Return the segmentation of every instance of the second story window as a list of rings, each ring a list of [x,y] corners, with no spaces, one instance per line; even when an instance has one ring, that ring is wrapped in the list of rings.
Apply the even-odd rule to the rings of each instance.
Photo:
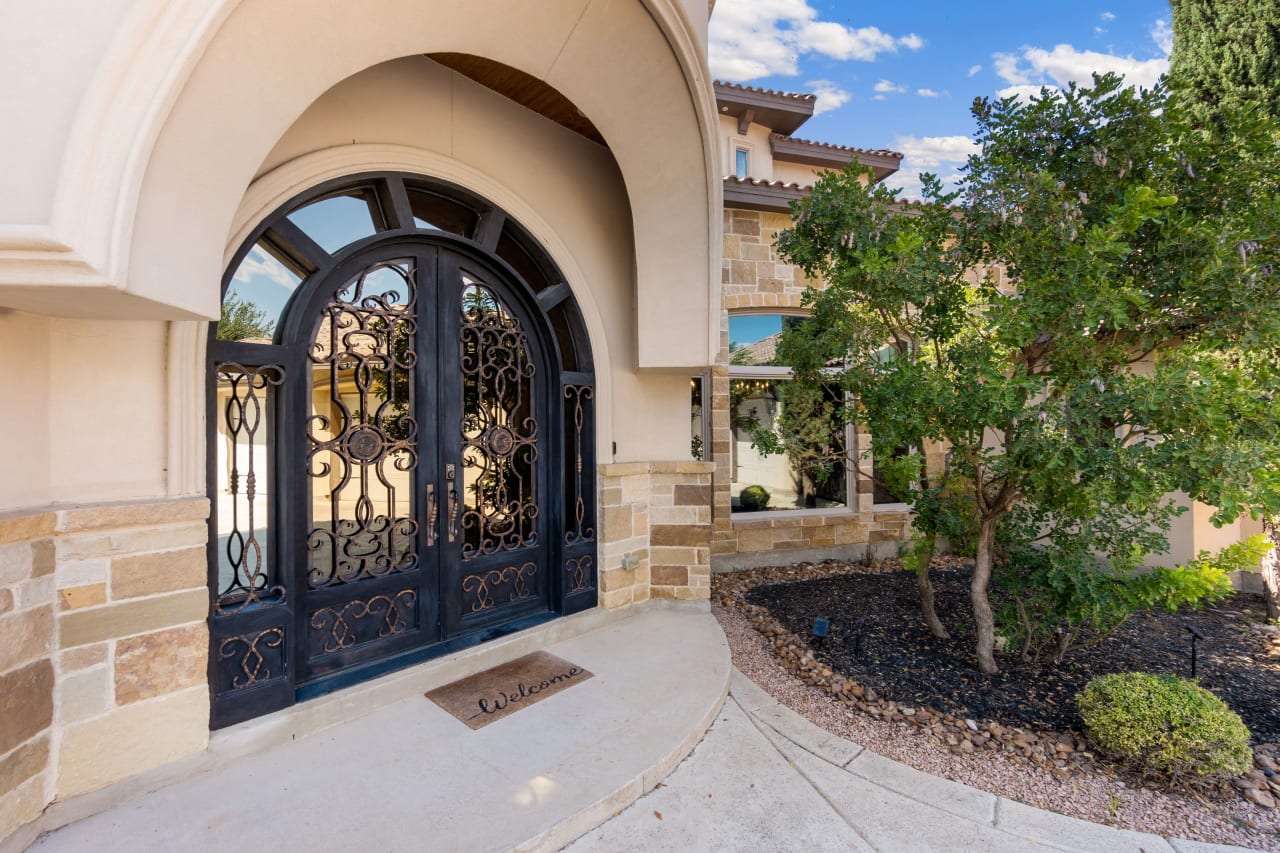
[[[735,176],[740,179],[744,179],[748,176],[749,164],[749,153],[747,149],[738,148],[735,152]]]

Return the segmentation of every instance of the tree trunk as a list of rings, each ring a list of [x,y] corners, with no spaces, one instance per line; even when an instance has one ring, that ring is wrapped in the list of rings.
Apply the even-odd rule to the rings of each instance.
[[[999,671],[994,659],[994,619],[988,592],[995,544],[996,516],[981,518],[970,595],[977,637],[976,649],[979,669],[985,674],[994,674]]]
[[[929,629],[934,636],[941,639],[950,639],[950,635],[937,615],[935,608],[935,596],[929,573],[930,569],[930,561],[935,542],[934,537],[929,537],[928,548],[924,555],[922,564],[916,571],[916,580],[918,592],[920,597],[922,618]]]

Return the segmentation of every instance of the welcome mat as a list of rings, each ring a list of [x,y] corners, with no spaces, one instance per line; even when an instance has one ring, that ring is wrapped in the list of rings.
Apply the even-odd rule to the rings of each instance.
[[[424,695],[474,730],[478,729],[591,677],[592,673],[545,651],[539,651],[428,692]]]

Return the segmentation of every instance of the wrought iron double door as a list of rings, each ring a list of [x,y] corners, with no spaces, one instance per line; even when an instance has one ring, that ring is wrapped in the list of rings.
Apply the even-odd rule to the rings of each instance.
[[[441,245],[408,242],[377,247],[338,265],[305,305],[291,306],[285,334],[307,345],[306,363],[310,393],[293,395],[288,423],[298,435],[286,437],[288,491],[297,522],[285,531],[295,571],[295,685],[324,684],[347,672],[357,681],[417,650],[547,613],[552,607],[548,498],[556,468],[548,464],[558,450],[546,441],[561,382],[548,371],[547,343],[537,334],[537,319],[498,267]]]

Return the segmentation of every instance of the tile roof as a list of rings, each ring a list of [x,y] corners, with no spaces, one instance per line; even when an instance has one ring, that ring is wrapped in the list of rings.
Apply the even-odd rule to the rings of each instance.
[[[861,154],[894,158],[900,160],[905,156],[900,152],[896,152],[889,149],[868,149],[809,140],[782,134],[771,134],[771,139],[784,140],[791,143],[833,151],[848,152],[856,155]]]
[[[762,88],[719,80],[714,80],[714,85],[745,92],[768,96],[790,98],[810,102],[816,101],[816,95],[811,93],[796,93]]]

